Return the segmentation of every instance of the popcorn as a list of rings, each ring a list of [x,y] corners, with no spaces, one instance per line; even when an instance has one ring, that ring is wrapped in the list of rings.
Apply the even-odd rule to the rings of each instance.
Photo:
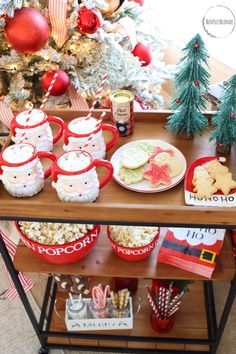
[[[26,222],[20,221],[19,224],[20,228],[25,235],[30,239],[36,242],[48,245],[60,245],[75,241],[76,240],[81,238],[86,235],[89,231],[93,229],[94,225],[90,224],[66,224],[62,223],[30,222]]]
[[[110,230],[111,236],[112,237],[114,241],[123,246],[128,247],[140,247],[144,246],[148,244],[154,239],[158,232],[158,227],[134,226],[110,226]]]

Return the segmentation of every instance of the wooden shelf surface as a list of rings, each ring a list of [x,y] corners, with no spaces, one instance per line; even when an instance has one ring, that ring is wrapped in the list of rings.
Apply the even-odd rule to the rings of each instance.
[[[128,190],[122,187],[112,179],[101,191],[99,198],[93,203],[62,203],[58,198],[56,192],[52,187],[50,177],[46,182],[44,189],[40,194],[30,198],[13,198],[6,192],[1,183],[0,188],[0,217],[3,219],[42,219],[84,221],[94,221],[114,223],[118,222],[149,223],[162,223],[180,225],[186,224],[191,225],[236,225],[236,215],[235,208],[195,207],[185,205],[184,198],[184,191],[183,182],[172,189],[161,193],[149,194],[136,193]],[[130,137],[120,138],[118,144],[107,155],[108,160],[116,149],[122,145],[131,141],[141,139],[159,139],[164,140],[174,145],[185,155],[188,165],[197,158],[208,155],[215,155],[214,143],[209,143],[206,133],[203,137],[188,141],[178,139],[167,131],[165,127],[167,117],[169,113],[157,112],[140,112],[135,114],[136,125],[134,134]],[[50,112],[62,117],[67,121],[75,117],[84,115],[84,112],[69,111],[71,112],[60,111],[62,112]],[[235,178],[236,172],[236,151],[233,147],[231,154],[228,158],[228,162]],[[53,151],[57,154],[61,153],[62,140],[58,142]],[[94,114],[99,116],[99,111]]]
[[[186,293],[181,304],[180,309],[176,314],[174,327],[171,331],[165,334],[158,333],[151,328],[150,320],[151,308],[147,300],[147,291],[145,288],[146,285],[150,285],[149,281],[145,280],[139,282],[139,289],[134,299],[133,310],[135,314],[138,307],[138,303],[141,303],[140,311],[134,315],[134,326],[132,330],[102,331],[96,331],[82,332],[87,333],[107,334],[149,337],[157,338],[155,337],[183,338],[187,339],[189,338],[208,339],[208,335],[203,286],[202,282],[196,282],[190,285],[190,292]],[[98,346],[100,345],[109,346],[128,347],[167,349],[184,349],[185,345],[183,344],[163,344],[151,342],[149,343],[141,342],[124,341],[95,340],[91,339],[70,339],[71,344],[90,345]],[[65,302],[61,300],[61,299],[66,297],[65,293],[57,292],[57,310],[61,318],[59,318],[55,312],[53,314],[50,330],[66,332],[67,330],[63,319],[65,314]],[[68,338],[60,338],[60,343],[68,343]],[[50,338],[50,342],[54,342],[54,338]],[[202,346],[202,350],[206,350],[206,346]]]
[[[79,262],[71,264],[59,265],[48,264],[42,261],[35,256],[30,249],[20,242],[14,260],[14,266],[18,271],[31,272],[53,273],[70,274],[75,274],[110,277],[124,277],[151,278],[167,279],[165,278],[180,279],[207,280],[207,278],[201,276],[163,263],[157,263],[157,247],[149,257],[141,261],[131,262],[123,260],[114,253],[106,234],[106,228],[102,226],[102,231],[96,244],[90,254]],[[232,250],[231,238],[226,235],[223,247],[219,257],[218,263],[211,279],[214,280],[232,280],[235,273],[235,268]]]

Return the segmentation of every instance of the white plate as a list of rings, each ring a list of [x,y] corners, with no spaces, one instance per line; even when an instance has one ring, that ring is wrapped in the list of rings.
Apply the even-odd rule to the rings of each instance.
[[[182,181],[185,175],[186,169],[186,161],[184,156],[177,148],[170,144],[161,140],[157,140],[149,139],[147,140],[139,140],[128,143],[120,147],[112,156],[110,161],[114,168],[114,172],[113,177],[119,184],[127,189],[138,192],[143,193],[152,193],[161,192],[172,188]],[[148,179],[143,179],[142,181],[128,185],[126,184],[120,179],[119,174],[120,167],[122,166],[121,161],[121,156],[123,152],[129,148],[135,147],[139,142],[146,142],[150,143],[155,146],[158,146],[163,149],[172,149],[174,152],[174,157],[178,158],[182,163],[183,168],[180,174],[172,178],[172,182],[169,186],[162,184],[156,187],[150,187]],[[148,164],[144,165],[148,167]]]

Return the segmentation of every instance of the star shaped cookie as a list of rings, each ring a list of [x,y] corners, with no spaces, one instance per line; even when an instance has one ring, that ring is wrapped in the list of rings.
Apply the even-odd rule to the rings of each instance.
[[[161,165],[160,166],[152,163],[151,162],[147,169],[144,173],[144,177],[149,180],[150,186],[152,187],[156,187],[162,184],[168,185],[171,184],[170,169],[169,165],[165,164]]]
[[[216,174],[215,177],[216,182],[214,184],[215,187],[223,192],[224,195],[228,195],[231,190],[231,189],[236,188],[236,180],[235,182],[232,178],[232,173],[227,173],[223,174]]]

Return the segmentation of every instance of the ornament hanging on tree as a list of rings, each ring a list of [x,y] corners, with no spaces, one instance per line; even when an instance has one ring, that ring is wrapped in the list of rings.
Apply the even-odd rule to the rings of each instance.
[[[200,111],[205,108],[205,100],[202,95],[202,91],[207,91],[209,82],[209,74],[207,70],[207,65],[208,55],[204,43],[199,34],[197,34],[186,46],[182,51],[183,55],[178,64],[178,71],[175,80],[175,84],[177,96],[173,101],[172,109],[177,111],[169,117],[167,126],[169,130],[180,138],[185,139],[189,139],[193,138],[194,134],[201,135],[204,128],[208,127],[208,120]]]
[[[104,0],[101,2],[102,1],[98,1],[97,7],[101,12],[102,14],[106,15],[110,15],[116,11],[124,2],[126,0]]]
[[[60,96],[66,93],[67,90],[69,86],[70,81],[68,76],[66,72],[60,69],[61,70],[50,70],[48,71],[42,76],[41,81],[42,86],[44,91],[47,92],[48,89],[55,74],[56,72],[58,75],[52,89],[50,93],[53,96]]]
[[[102,16],[99,10],[95,8],[88,9],[84,6],[79,9],[78,14],[79,18],[78,19],[78,23],[77,27],[80,32],[86,34],[94,34],[102,25]]]
[[[12,48],[21,53],[30,54],[34,53],[42,49],[48,40],[49,34],[49,27],[47,22],[44,16],[40,12],[35,9],[27,7],[29,8],[22,8],[15,11],[13,18],[7,17],[6,20],[6,24],[4,29],[6,40],[10,44]]]
[[[152,60],[152,56],[151,51],[149,47],[141,43],[138,43],[135,47],[132,52],[133,55],[139,58],[140,61],[142,66],[146,66],[150,64]]]
[[[221,103],[219,107],[219,112],[212,118],[212,123],[215,127],[213,131],[211,132],[210,141],[216,139],[216,148],[218,152],[222,153],[226,153],[230,151],[231,147],[236,141],[236,122],[235,118],[236,114],[236,75],[233,75],[228,81],[227,86],[224,86],[224,89],[221,100]]]

